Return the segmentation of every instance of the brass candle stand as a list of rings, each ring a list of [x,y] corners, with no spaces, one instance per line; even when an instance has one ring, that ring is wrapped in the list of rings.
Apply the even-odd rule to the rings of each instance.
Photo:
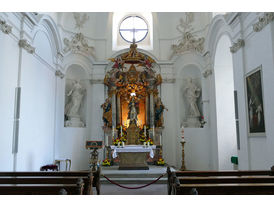
[[[184,146],[186,141],[183,139],[181,140],[182,148],[182,165],[180,170],[184,171],[185,169],[186,171],[185,162],[185,155]]]

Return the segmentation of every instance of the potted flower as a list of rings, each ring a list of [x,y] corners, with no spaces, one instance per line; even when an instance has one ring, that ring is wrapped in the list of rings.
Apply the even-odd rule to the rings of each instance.
[[[105,166],[110,166],[110,161],[107,157],[104,161],[103,159],[102,165]]]
[[[204,116],[200,116],[199,119],[201,127],[202,128],[203,128],[206,122],[204,119]]]
[[[164,159],[163,158],[159,158],[156,163],[156,165],[161,165],[162,167],[165,163]]]
[[[146,141],[148,146],[148,144],[149,142],[149,145],[153,145],[153,140],[150,138],[149,137]]]
[[[113,143],[116,147],[120,141],[121,144],[121,142],[120,138],[116,138],[113,142]]]

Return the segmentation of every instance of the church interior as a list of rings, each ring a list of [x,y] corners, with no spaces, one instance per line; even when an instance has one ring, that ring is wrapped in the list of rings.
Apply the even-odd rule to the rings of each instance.
[[[13,194],[18,194],[4,188],[8,176],[15,176],[24,180],[24,172],[29,175],[64,172],[71,176],[86,176],[83,181],[93,181],[93,188],[79,190],[79,180],[76,189],[86,194],[107,194],[119,186],[132,187],[153,184],[159,194],[215,194],[219,191],[225,191],[223,194],[241,194],[242,188],[231,185],[235,183],[236,172],[254,177],[254,182],[248,183],[246,178],[241,178],[247,186],[247,193],[269,194],[262,186],[253,184],[266,184],[272,192],[274,187],[273,169],[274,161],[274,129],[273,125],[274,107],[273,79],[274,75],[274,12],[229,12],[225,13],[203,12],[0,12],[0,19],[0,150],[0,194],[4,191],[9,191]],[[222,177],[228,175],[232,192],[215,188],[204,189],[205,183],[198,183],[199,178],[205,181],[216,181],[217,172]],[[199,175],[198,171],[207,173],[190,183],[190,177]],[[57,193],[71,194],[73,187]],[[44,184],[42,177],[35,177],[40,184]],[[53,182],[59,178],[52,175],[49,179]],[[201,177],[213,175],[210,180]],[[188,186],[194,182],[196,186]]]

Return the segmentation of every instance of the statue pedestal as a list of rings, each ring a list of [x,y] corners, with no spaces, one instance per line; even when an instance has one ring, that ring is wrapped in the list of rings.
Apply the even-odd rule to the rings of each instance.
[[[85,125],[80,119],[80,117],[72,117],[70,118],[65,123],[65,127],[85,127]]]
[[[184,126],[186,127],[193,128],[200,128],[201,126],[201,124],[199,120],[199,117],[188,117],[186,122],[184,122]]]

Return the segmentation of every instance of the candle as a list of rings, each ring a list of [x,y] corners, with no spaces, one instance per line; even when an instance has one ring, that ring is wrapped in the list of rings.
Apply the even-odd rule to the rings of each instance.
[[[153,125],[153,139],[155,135],[155,129]]]
[[[121,138],[123,136],[122,127],[123,126],[120,127],[121,133]]]
[[[146,126],[144,126],[144,134],[146,138]]]
[[[112,126],[112,137],[114,137],[114,126]]]
[[[161,144],[162,140],[161,141],[162,138],[162,134],[160,134],[160,145],[163,145]]]

